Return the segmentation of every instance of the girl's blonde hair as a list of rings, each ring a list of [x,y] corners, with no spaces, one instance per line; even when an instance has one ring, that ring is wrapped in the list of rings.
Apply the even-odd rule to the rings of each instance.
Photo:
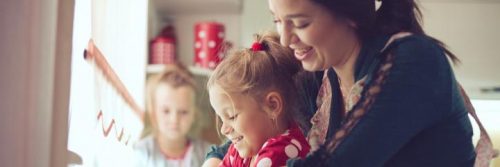
[[[192,89],[194,94],[196,93],[197,88],[194,76],[184,65],[178,63],[176,64],[171,64],[165,65],[165,69],[162,73],[156,74],[152,76],[148,79],[146,97],[146,110],[144,120],[144,128],[141,136],[144,137],[156,132],[157,128],[157,123],[156,117],[154,113],[154,107],[156,104],[155,94],[157,89],[160,84],[165,84],[175,89],[182,87],[188,87]],[[198,129],[197,118],[199,114],[195,106],[194,108],[195,116],[195,120],[191,128],[190,133],[194,133]],[[193,97],[193,105],[197,104],[195,98]]]
[[[272,32],[266,32],[254,36],[256,42],[260,43],[262,48],[259,52],[252,49],[243,49],[232,53],[221,62],[213,72],[207,83],[208,90],[215,85],[219,86],[225,91],[229,93],[240,93],[248,95],[252,97],[258,102],[262,102],[265,95],[271,91],[277,91],[283,98],[285,115],[288,120],[295,120],[303,126],[303,122],[297,121],[302,119],[293,119],[300,116],[300,108],[294,78],[299,72],[303,70],[300,62],[294,58],[294,52],[290,48],[282,46],[279,41],[279,34]],[[220,130],[220,120],[217,118],[217,130]]]

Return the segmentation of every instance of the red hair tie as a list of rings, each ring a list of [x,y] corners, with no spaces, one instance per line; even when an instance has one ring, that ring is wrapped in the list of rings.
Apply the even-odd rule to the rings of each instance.
[[[251,49],[253,50],[251,51],[263,51],[264,49],[263,44],[258,42],[254,42],[252,45]]]

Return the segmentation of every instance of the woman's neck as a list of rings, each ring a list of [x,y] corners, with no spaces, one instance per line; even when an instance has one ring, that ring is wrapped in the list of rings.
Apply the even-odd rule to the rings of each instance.
[[[355,81],[355,77],[354,75],[356,62],[360,52],[361,48],[359,42],[355,42],[353,46],[350,51],[347,52],[347,56],[342,62],[337,65],[333,67],[339,78],[341,88],[349,89],[354,85]]]
[[[158,136],[156,138],[161,151],[166,157],[175,159],[179,158],[183,158],[184,155],[189,144],[189,140],[187,138],[183,138],[175,140],[167,139],[166,137]]]

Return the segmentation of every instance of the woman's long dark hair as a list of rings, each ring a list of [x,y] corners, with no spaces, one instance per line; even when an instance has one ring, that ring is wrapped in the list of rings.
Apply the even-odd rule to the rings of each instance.
[[[383,2],[378,10],[375,9],[375,0],[314,0],[312,1],[324,7],[338,17],[348,19],[356,24],[356,30],[359,37],[362,41],[367,39],[375,35],[385,34],[388,35],[404,31],[414,33],[412,34],[426,35],[421,26],[421,12],[418,6],[414,0],[377,0]],[[454,63],[458,63],[459,59],[451,52],[447,49],[445,44],[438,40],[429,36],[428,37],[441,46],[446,54]]]

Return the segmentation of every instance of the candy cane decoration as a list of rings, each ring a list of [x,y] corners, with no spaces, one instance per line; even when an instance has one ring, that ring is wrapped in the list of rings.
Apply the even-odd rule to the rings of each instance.
[[[122,141],[124,134],[124,128],[121,128],[121,130],[116,129],[119,128],[115,125],[115,121],[113,118],[110,123],[106,128],[104,121],[103,114],[102,110],[101,112],[100,110],[97,117],[97,119],[101,121],[102,126],[102,130],[105,137],[107,137],[113,128],[118,141]],[[129,134],[126,141],[125,139],[125,145],[127,145],[131,137]],[[119,130],[119,134],[118,132]]]
[[[119,78],[118,76],[111,67],[103,55],[100,51],[95,45],[92,39],[91,41],[90,39],[87,50],[84,51],[84,59],[89,61],[93,61],[96,65],[98,69],[100,69],[103,73],[106,80],[111,83],[111,84],[125,101],[133,110],[136,115],[141,119],[139,120],[143,120],[143,114],[142,110],[133,99],[129,92],[128,92],[126,88]]]
[[[96,86],[98,87],[102,86],[106,87],[109,85],[115,92],[111,94],[115,93],[121,98],[120,101],[123,100],[135,115],[143,122],[143,112],[142,110],[133,99],[127,89],[101,52],[95,45],[93,41],[89,40],[88,48],[84,51],[84,59],[90,62],[94,67],[98,69],[101,73],[96,75],[100,76],[110,84],[101,85],[98,81]],[[131,138],[131,135],[127,133],[124,127],[118,127],[116,120],[116,114],[106,115],[107,118],[111,118],[109,123],[107,125],[104,118],[106,114],[101,107],[104,107],[99,105],[99,109],[97,115],[97,121],[101,123],[102,131],[104,137],[108,137],[113,130],[116,138],[119,142],[124,142],[126,146]],[[112,90],[104,88],[104,96],[104,100],[110,100],[109,95],[109,91],[107,94],[105,90]],[[112,104],[110,109],[108,110],[116,112],[120,109],[112,108],[118,105]],[[100,98],[103,94],[99,94],[96,98],[99,102],[101,100]],[[111,101],[116,101],[117,99],[112,98]],[[101,87],[98,92],[102,92]],[[122,113],[118,115],[123,115]],[[125,140],[125,136],[127,136]]]

